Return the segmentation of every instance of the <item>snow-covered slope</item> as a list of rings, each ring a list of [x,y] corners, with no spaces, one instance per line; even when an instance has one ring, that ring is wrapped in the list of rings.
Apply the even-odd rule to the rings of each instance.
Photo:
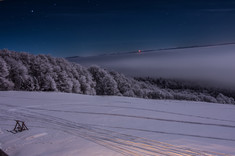
[[[125,53],[105,55],[86,57],[75,57],[67,58],[69,61],[76,62],[82,65],[86,65],[87,66],[95,64],[100,66],[104,68],[111,69],[124,73],[126,75],[133,76],[156,77],[171,78],[208,81],[217,85],[226,85],[226,87],[235,88],[235,60],[234,62],[235,54],[235,44],[229,45],[223,45],[203,47],[196,47],[190,48],[161,50],[145,52],[138,53],[138,51],[130,53]]]
[[[12,92],[0,92],[0,148],[12,156],[42,155],[53,156],[63,156],[67,155],[72,156],[95,156],[144,155],[226,155],[235,155],[235,105],[215,104],[200,102],[179,101],[163,100],[149,100],[136,98],[132,98],[109,96],[93,96],[61,93],[31,92]],[[6,130],[13,130],[16,119],[25,121],[26,125],[30,130],[16,134],[12,134]]]

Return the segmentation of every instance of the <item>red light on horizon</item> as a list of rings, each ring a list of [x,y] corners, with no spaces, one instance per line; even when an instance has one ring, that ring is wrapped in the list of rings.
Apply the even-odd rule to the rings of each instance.
[[[141,53],[141,50],[138,50],[138,53]]]

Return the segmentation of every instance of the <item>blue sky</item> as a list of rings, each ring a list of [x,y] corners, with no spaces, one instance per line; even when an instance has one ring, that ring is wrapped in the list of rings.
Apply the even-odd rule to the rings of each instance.
[[[100,54],[105,53],[132,51],[140,49],[153,49],[182,46],[231,42],[235,42],[235,0],[229,0],[224,1],[218,0],[209,0],[205,1],[201,0],[137,0],[81,0],[77,1],[73,0],[40,0],[36,1],[14,0],[0,0],[0,49],[6,48],[11,50],[20,51],[24,51],[35,54],[43,53],[61,57],[80,55],[83,56]]]

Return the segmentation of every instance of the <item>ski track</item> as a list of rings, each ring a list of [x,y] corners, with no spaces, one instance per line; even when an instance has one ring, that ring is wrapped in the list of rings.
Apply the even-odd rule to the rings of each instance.
[[[172,122],[188,124],[202,125],[213,126],[224,127],[231,128],[235,128],[235,125],[221,124],[207,123],[201,122],[197,122],[181,120],[166,119],[162,118],[158,118],[142,116],[131,115],[123,114],[107,113],[90,112],[76,111],[71,111],[59,110],[51,109],[35,108],[29,108],[32,109],[46,111],[58,112],[71,113],[85,114],[94,115],[111,116],[123,117],[132,118],[143,119],[150,120],[154,120],[166,122]]]
[[[228,122],[235,123],[235,121],[233,120],[228,120],[215,118],[202,116],[186,114],[181,113],[177,113],[173,112],[160,110],[154,109],[139,108],[126,106],[116,106],[106,105],[102,105],[88,104],[90,105],[84,104],[68,104],[62,103],[62,105],[71,105],[91,107],[100,107],[115,108],[119,108],[128,109],[144,111],[154,112],[158,112],[168,114],[178,115],[181,116],[192,117],[204,119],[219,121],[223,121]],[[16,106],[8,104],[2,103],[0,103],[1,105],[10,106],[15,108]],[[35,109],[40,109],[38,108],[32,107],[28,107],[26,108]],[[55,111],[57,110],[52,110],[46,109],[49,111]],[[72,111],[71,111],[71,113],[77,113]],[[23,107],[18,107],[21,108]]]
[[[160,110],[154,109],[139,108],[126,106],[120,106],[106,105],[102,105],[88,104],[90,105],[84,104],[67,104],[67,103],[64,105],[74,105],[78,106],[78,105],[82,106],[91,107],[100,107],[115,108],[120,108],[127,109],[138,110],[142,111],[157,112],[168,114],[178,115],[180,116],[193,117],[197,118],[206,119],[218,121],[222,121],[235,123],[235,121],[233,120],[228,120],[215,118],[202,116],[194,115],[179,113],[178,113],[167,111]]]
[[[230,156],[227,154],[220,153],[214,152],[204,151],[173,145],[162,142],[125,134],[119,133],[115,131],[104,129],[104,127],[100,128],[96,126],[74,122],[50,115],[39,113],[35,111],[31,108],[24,108],[14,111],[8,111],[4,109],[0,108],[1,116],[7,118],[12,116],[26,121],[36,122],[40,122],[45,127],[62,131],[72,135],[80,137],[98,144],[122,154],[128,156],[140,156],[144,155],[149,156],[153,156],[157,155],[161,156],[199,156],[197,155],[204,156]],[[34,108],[37,110],[46,110],[39,108]],[[107,115],[103,113],[97,113],[100,115]],[[146,119],[152,119],[147,117],[148,118],[143,117]],[[129,117],[126,114],[125,117]],[[136,118],[140,118],[138,115]],[[182,123],[188,123],[187,121]],[[69,112],[67,111],[61,111],[64,112]],[[122,116],[122,115],[115,115],[118,116]],[[6,107],[11,107],[10,105]],[[130,117],[135,117],[134,115]],[[114,114],[109,114],[110,115]]]

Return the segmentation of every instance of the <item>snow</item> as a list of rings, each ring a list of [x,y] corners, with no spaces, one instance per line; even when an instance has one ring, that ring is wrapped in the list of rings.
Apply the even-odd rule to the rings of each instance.
[[[69,155],[72,156],[98,156],[107,155],[111,156],[128,155],[227,155],[235,155],[235,105],[218,104],[202,102],[179,101],[173,100],[154,100],[113,96],[96,96],[50,92],[34,92],[0,91],[0,148],[8,154],[12,156],[38,155],[61,156]],[[15,119],[24,121],[29,130],[14,134],[6,131],[14,129]]]

